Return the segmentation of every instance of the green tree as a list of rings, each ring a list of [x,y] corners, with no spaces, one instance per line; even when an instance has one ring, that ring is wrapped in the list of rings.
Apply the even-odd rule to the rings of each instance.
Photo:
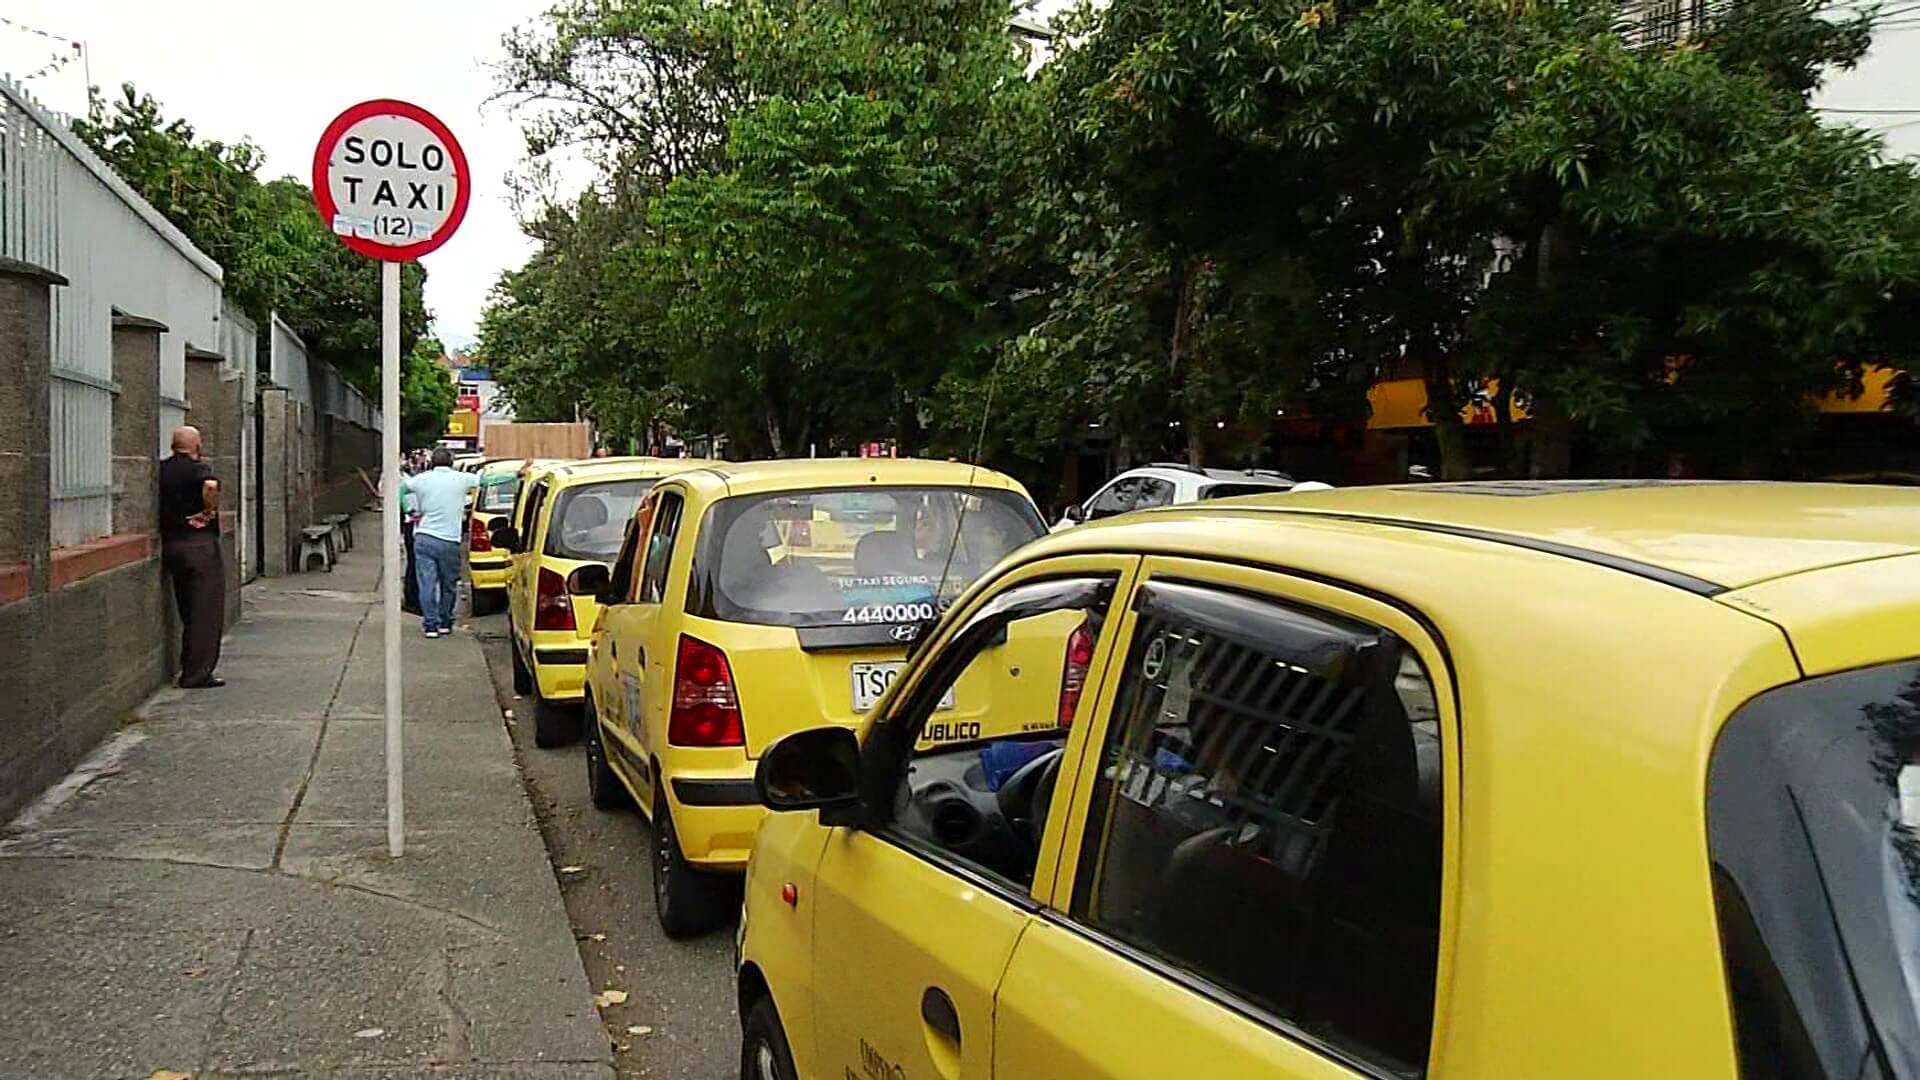
[[[458,399],[457,389],[441,362],[446,352],[438,338],[427,336],[419,339],[404,358],[401,376],[401,427],[403,445],[410,447],[433,446],[444,433]]]
[[[1279,382],[1363,389],[1372,373],[1411,358],[1426,370],[1431,412],[1455,472],[1464,471],[1455,410],[1466,393],[1497,377],[1505,416],[1518,400],[1532,409],[1534,434],[1515,465],[1538,474],[1565,474],[1573,435],[1629,450],[1648,443],[1653,417],[1702,418],[1804,409],[1808,394],[1846,383],[1855,345],[1884,345],[1890,300],[1912,288],[1914,177],[1857,134],[1822,126],[1804,100],[1821,64],[1850,62],[1864,40],[1863,22],[1829,23],[1806,4],[1739,5],[1717,33],[1680,47],[1634,46],[1619,33],[1617,7],[1603,0],[1524,6],[1453,0],[1217,8],[1168,0],[1118,0],[1089,20],[1056,73],[1062,127],[1072,136],[1063,169],[1095,182],[1175,260],[1175,282],[1195,280],[1180,268],[1211,264],[1231,293],[1282,269],[1336,306],[1305,350],[1272,350],[1267,362],[1307,368]]]
[[[224,269],[224,294],[260,323],[274,310],[301,335],[313,354],[371,393],[378,392],[380,349],[380,274],[377,262],[354,253],[338,242],[320,219],[309,188],[290,177],[262,184],[258,177],[262,154],[251,143],[202,140],[184,119],[165,119],[160,103],[126,83],[117,98],[92,97],[88,118],[74,122],[75,132],[132,187]],[[425,330],[429,318],[421,300],[426,271],[415,263],[403,266],[402,347],[407,350]]]

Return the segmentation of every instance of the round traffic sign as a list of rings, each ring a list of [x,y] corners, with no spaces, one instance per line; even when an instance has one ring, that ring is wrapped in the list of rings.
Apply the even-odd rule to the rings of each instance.
[[[336,117],[323,133],[314,153],[312,180],[314,196],[323,220],[346,245],[362,254],[387,261],[411,261],[438,248],[452,235],[465,215],[470,195],[470,174],[464,152],[445,124],[421,107],[389,98],[356,104]]]

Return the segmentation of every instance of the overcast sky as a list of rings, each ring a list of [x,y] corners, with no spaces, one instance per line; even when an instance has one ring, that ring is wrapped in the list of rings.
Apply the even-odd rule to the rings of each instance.
[[[486,106],[500,37],[509,27],[529,21],[547,5],[540,0],[333,0],[322,4],[286,0],[3,0],[0,18],[88,44],[93,83],[109,90],[128,80],[160,100],[167,116],[187,119],[202,138],[251,139],[266,153],[263,179],[289,174],[308,181],[314,144],[328,122],[345,107],[367,98],[394,97],[412,101],[438,114],[461,142],[474,173],[475,191],[464,224],[444,247],[422,260],[430,274],[425,296],[438,333],[452,346],[470,341],[489,288],[501,270],[520,265],[533,248],[517,228],[502,179],[522,156],[518,130],[500,105]],[[18,77],[38,68],[65,45],[0,23],[0,70]],[[42,102],[63,112],[84,111],[87,74],[77,60],[27,85]]]

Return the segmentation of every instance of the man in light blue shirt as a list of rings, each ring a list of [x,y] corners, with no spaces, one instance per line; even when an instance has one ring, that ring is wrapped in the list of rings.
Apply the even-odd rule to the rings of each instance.
[[[420,517],[414,528],[414,543],[420,605],[426,637],[445,637],[451,632],[462,553],[467,494],[480,483],[478,476],[452,469],[453,454],[445,448],[434,450],[431,470],[401,481],[403,508],[410,500]]]

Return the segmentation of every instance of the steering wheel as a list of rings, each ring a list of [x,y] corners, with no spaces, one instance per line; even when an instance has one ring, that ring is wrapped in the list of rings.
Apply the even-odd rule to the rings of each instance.
[[[1064,756],[1064,747],[1043,754],[1019,768],[1002,785],[996,795],[996,801],[1002,816],[1016,833],[1023,832],[1037,850],[1040,845],[1053,792]]]

